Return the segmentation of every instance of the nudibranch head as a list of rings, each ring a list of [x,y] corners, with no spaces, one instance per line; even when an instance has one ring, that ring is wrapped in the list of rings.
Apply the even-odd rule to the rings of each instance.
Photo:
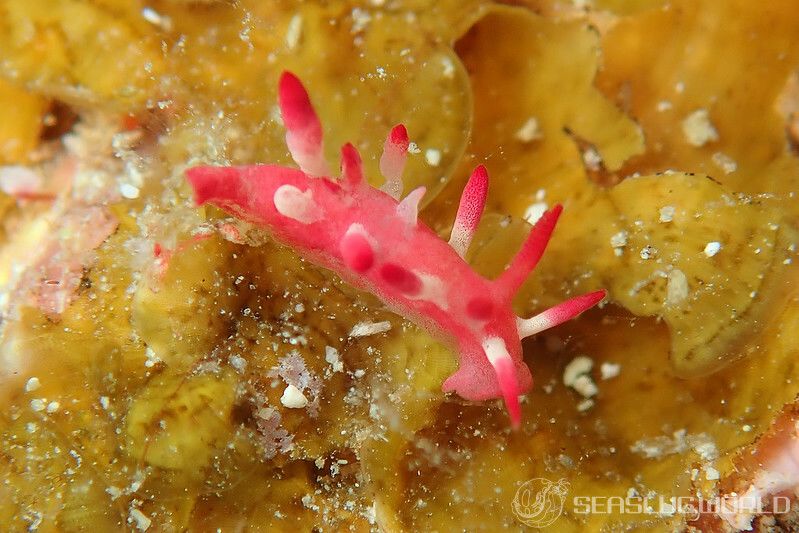
[[[417,219],[419,204],[426,190],[421,186],[403,197],[402,175],[410,140],[404,125],[396,125],[387,136],[379,166],[386,182],[377,190],[364,180],[361,158],[351,143],[341,149],[341,178],[332,177],[323,153],[321,124],[304,87],[296,76],[286,71],[279,81],[279,102],[286,131],[287,146],[299,169],[267,165],[232,167],[196,167],[186,171],[198,204],[209,202],[268,229],[274,237],[320,265],[330,269],[355,286],[378,295],[390,308],[455,343],[459,354],[459,368],[442,386],[443,391],[452,391],[469,400],[503,398],[514,427],[518,427],[522,416],[518,398],[532,386],[532,377],[522,358],[521,339],[569,320],[604,299],[605,290],[578,296],[526,320],[513,315],[511,300],[542,255],[562,210],[559,205],[546,212],[536,223],[517,255],[497,279],[489,280],[476,273],[463,258],[473,238],[484,208],[490,178],[484,166],[476,167],[463,192],[448,243]]]

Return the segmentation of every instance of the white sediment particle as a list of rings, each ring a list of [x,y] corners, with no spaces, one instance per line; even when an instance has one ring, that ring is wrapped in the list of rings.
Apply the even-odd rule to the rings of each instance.
[[[680,454],[692,449],[705,461],[715,460],[718,456],[717,448],[711,437],[705,433],[689,435],[684,428],[673,432],[672,436],[660,436],[640,439],[631,446],[630,450],[647,458],[659,459],[672,454]]]
[[[646,245],[641,249],[640,254],[641,259],[648,260],[652,258],[657,252],[656,248],[650,245]]]
[[[671,102],[667,100],[662,100],[657,103],[656,108],[658,112],[663,112],[669,110],[673,107]]]
[[[421,150],[415,142],[409,142],[407,152],[411,154],[417,154],[421,153]]]
[[[611,236],[610,242],[611,246],[616,247],[622,247],[626,246],[627,242],[628,235],[626,231],[621,231]]]
[[[548,209],[548,204],[545,202],[538,201],[529,206],[526,210],[523,218],[531,224],[535,224],[543,215]]]
[[[542,138],[542,133],[541,133],[538,121],[535,117],[529,117],[523,125],[516,131],[515,136],[516,139],[524,143],[528,143]]]
[[[720,474],[718,470],[717,469],[713,467],[708,466],[704,468],[705,472],[705,478],[710,481],[717,480],[720,478]]]
[[[564,385],[571,387],[573,386],[577,378],[581,375],[588,374],[593,367],[593,360],[586,356],[578,356],[568,363],[564,369],[563,380]]]
[[[43,411],[46,407],[45,401],[42,399],[34,399],[30,401],[30,406],[32,410],[36,412],[40,412]]]
[[[621,366],[622,365],[608,362],[603,362],[600,367],[600,371],[602,380],[606,380],[611,379],[617,377],[620,373]]]
[[[577,377],[572,384],[572,388],[585,398],[589,398],[594,396],[598,393],[598,389],[590,375],[584,374]]]
[[[714,442],[706,434],[700,434],[695,437],[689,436],[689,443],[697,454],[705,461],[712,461],[718,458],[718,450]]]
[[[157,356],[155,352],[152,348],[148,346],[145,351],[146,359],[144,365],[147,368],[152,368],[156,364],[162,360]]]
[[[101,406],[104,410],[108,410],[110,406],[110,400],[108,396],[102,396],[99,398],[99,402]]]
[[[140,193],[139,188],[133,185],[126,183],[122,183],[119,188],[120,193],[124,198],[129,199],[135,199],[139,197]]]
[[[391,328],[391,323],[388,321],[383,321],[381,322],[362,322],[355,324],[349,334],[349,336],[353,338],[369,336],[389,331]]]
[[[325,346],[325,361],[331,365],[332,372],[343,372],[343,364],[339,356],[338,350],[331,346]]]
[[[304,408],[309,402],[300,389],[293,385],[288,385],[284,391],[280,399],[282,404],[286,407],[295,409],[300,408]]]
[[[737,170],[737,165],[736,161],[729,156],[721,152],[715,152],[712,156],[712,160],[714,164],[722,170],[725,174],[729,174]]]
[[[288,23],[285,40],[287,47],[291,50],[295,49],[298,45],[302,30],[302,16],[299,14],[295,14]]]
[[[357,7],[351,11],[351,15],[353,20],[353,24],[351,29],[351,33],[359,33],[363,31],[368,26],[372,19],[371,14],[367,11]]]
[[[150,527],[152,522],[150,518],[148,517],[138,509],[131,507],[128,518],[128,522],[134,524],[136,528],[140,531],[146,531]]]
[[[454,78],[455,74],[455,65],[451,58],[447,56],[443,56],[441,60],[443,68],[442,74],[445,78],[450,79]]]
[[[688,295],[688,281],[686,276],[680,269],[673,269],[668,273],[667,278],[666,296],[665,303],[667,305],[677,305],[684,301]]]
[[[229,358],[230,365],[239,372],[243,372],[246,370],[247,362],[245,359],[238,355],[231,355]]]
[[[675,213],[675,208],[672,206],[663,206],[659,211],[659,221],[663,223],[667,223],[672,221]]]
[[[707,109],[698,109],[686,117],[682,123],[683,134],[690,145],[697,147],[703,146],[709,142],[717,141],[719,138],[717,131],[711,122],[709,116]]]
[[[721,243],[716,241],[712,241],[707,243],[704,249],[704,254],[708,257],[712,257],[716,255],[720,251],[721,247]]]
[[[27,380],[25,387],[25,391],[27,392],[31,392],[36,390],[40,388],[40,382],[38,378],[36,377],[32,377]]]
[[[148,22],[166,31],[172,30],[172,22],[169,17],[160,14],[151,7],[144,7],[141,13],[143,18]]]
[[[583,153],[583,160],[585,165],[589,170],[596,171],[600,169],[602,164],[603,160],[601,156],[597,150],[593,147],[588,147]]]
[[[60,403],[57,401],[52,401],[47,404],[47,405],[46,409],[47,413],[51,414],[56,412],[58,411],[60,407]]]
[[[586,398],[578,403],[577,406],[577,411],[579,412],[583,412],[587,411],[592,408],[595,404],[594,400],[590,398]]]
[[[593,367],[593,360],[585,356],[579,356],[575,358],[565,367],[563,375],[563,383],[567,386],[572,388],[585,398],[589,398],[594,396],[598,393],[598,389],[589,373]]]
[[[430,148],[426,150],[425,155],[425,159],[428,165],[436,167],[440,164],[442,156],[441,151],[437,149]]]

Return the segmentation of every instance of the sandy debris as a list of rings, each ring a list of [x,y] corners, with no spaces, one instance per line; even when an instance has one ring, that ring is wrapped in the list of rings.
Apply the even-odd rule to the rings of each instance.
[[[524,143],[529,143],[542,138],[542,135],[538,121],[535,117],[531,117],[515,132],[515,138]]]
[[[668,305],[678,305],[684,301],[688,296],[689,290],[688,281],[686,276],[680,269],[672,269],[667,276],[667,282],[665,304]]]
[[[708,257],[712,257],[716,255],[720,251],[721,247],[721,243],[715,241],[707,243],[704,249],[704,254]]]
[[[304,408],[308,405],[308,401],[300,389],[293,385],[288,385],[285,389],[280,399],[282,404],[287,408],[298,409]]]
[[[389,331],[392,327],[390,321],[384,321],[380,322],[362,322],[355,324],[349,334],[350,338],[355,338],[369,336]]]
[[[619,364],[608,362],[603,362],[600,367],[600,372],[602,380],[608,380],[617,377],[620,373],[621,369],[621,365]]]
[[[686,140],[689,144],[696,147],[700,147],[710,142],[718,141],[719,137],[718,133],[710,119],[708,110],[703,108],[695,111],[689,115],[683,120],[682,125],[683,132]]]

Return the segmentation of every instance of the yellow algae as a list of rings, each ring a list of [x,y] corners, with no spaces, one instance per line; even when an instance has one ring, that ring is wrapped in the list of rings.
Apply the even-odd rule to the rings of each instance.
[[[0,163],[8,164],[26,162],[29,158],[30,154],[38,145],[38,139],[42,126],[42,121],[47,101],[39,95],[33,94],[18,87],[5,80],[0,79],[0,104],[3,109],[3,120],[0,124]]]
[[[235,397],[235,381],[230,374],[186,376],[162,374],[147,385],[134,399],[127,416],[127,434],[130,439],[129,453],[134,457],[148,464],[169,469],[177,469],[196,472],[206,466],[221,444],[225,444],[226,430],[230,429],[228,422]]]
[[[0,4],[0,99],[7,107],[0,130],[1,163],[30,163],[49,177],[64,150],[80,160],[76,185],[53,203],[110,206],[120,225],[87,266],[75,299],[60,317],[48,317],[28,301],[13,302],[2,322],[0,438],[3,444],[0,521],[11,530],[354,530],[495,530],[524,527],[512,503],[523,483],[542,478],[567,489],[548,531],[672,530],[691,525],[679,511],[654,514],[606,507],[608,501],[712,494],[736,450],[753,442],[797,391],[796,208],[797,158],[791,141],[797,65],[796,9],[791,2],[652,1],[524,2],[514,7],[483,2],[414,2],[164,1],[147,6],[114,0],[49,2],[9,0]],[[568,296],[607,287],[609,304],[524,343],[535,382],[523,405],[525,424],[511,433],[499,402],[466,402],[439,392],[457,362],[445,339],[436,339],[250,226],[192,206],[182,172],[192,164],[290,163],[275,105],[275,80],[288,67],[306,82],[325,127],[327,160],[335,162],[342,142],[357,143],[373,184],[380,185],[377,163],[386,133],[394,123],[405,122],[414,144],[405,187],[428,186],[424,218],[445,236],[462,186],[475,164],[486,163],[492,180],[486,216],[467,258],[488,278],[500,273],[542,211],[562,202],[566,209],[546,254],[514,305],[525,317]],[[2,197],[4,284],[18,258],[36,251],[50,228],[40,217],[52,204]],[[74,109],[79,120],[65,138],[39,139],[51,101]],[[592,363],[586,374],[598,391],[587,396],[563,375],[576,358]],[[703,143],[682,126],[701,109]],[[280,402],[288,386],[308,400],[302,408]],[[585,497],[598,505],[586,512]]]

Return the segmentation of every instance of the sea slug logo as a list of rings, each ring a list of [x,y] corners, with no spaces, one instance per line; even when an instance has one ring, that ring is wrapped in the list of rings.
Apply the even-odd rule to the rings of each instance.
[[[542,478],[535,478],[525,482],[518,488],[512,503],[512,510],[519,521],[528,526],[536,528],[543,528],[552,524],[562,514],[565,498],[569,488],[569,484],[564,477],[555,482]]]

